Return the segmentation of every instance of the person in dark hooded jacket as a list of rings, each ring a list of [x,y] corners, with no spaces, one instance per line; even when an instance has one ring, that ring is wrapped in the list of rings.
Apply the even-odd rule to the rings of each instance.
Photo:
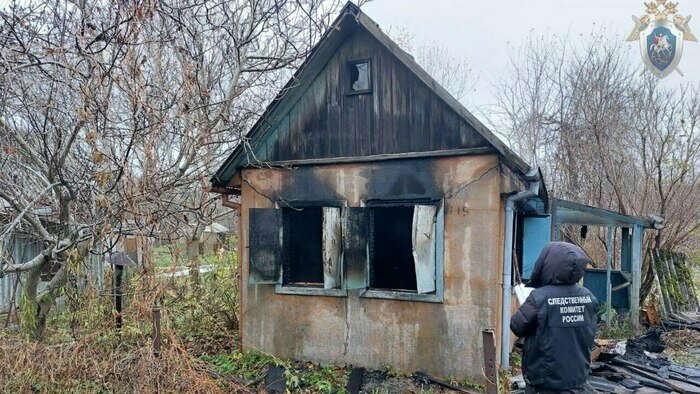
[[[586,381],[590,371],[590,351],[595,337],[597,321],[598,301],[588,289],[577,284],[583,276],[585,268],[591,260],[580,247],[566,242],[550,242],[545,246],[537,260],[527,286],[535,288],[517,312],[512,316],[510,327],[512,332],[519,337],[525,337],[522,367],[527,386],[526,393],[583,393],[591,390]]]

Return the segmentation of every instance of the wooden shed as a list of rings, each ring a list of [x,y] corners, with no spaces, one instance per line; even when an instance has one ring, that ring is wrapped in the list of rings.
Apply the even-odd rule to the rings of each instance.
[[[497,346],[509,342],[507,322],[511,312],[511,271],[514,245],[519,245],[515,257],[538,254],[516,233],[519,223],[546,215],[550,204],[538,171],[516,155],[382,32],[359,8],[349,2],[289,83],[212,178],[213,191],[224,194],[225,205],[236,208],[240,215],[239,226],[241,333],[243,347],[314,362],[381,368],[388,365],[405,372],[420,370],[440,376],[483,378],[482,330],[491,328],[497,331]],[[550,232],[551,220],[543,224]]]

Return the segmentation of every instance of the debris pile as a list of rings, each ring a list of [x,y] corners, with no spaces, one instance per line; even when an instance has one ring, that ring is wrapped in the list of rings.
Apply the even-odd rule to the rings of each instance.
[[[700,332],[692,330],[663,331],[659,328],[651,328],[647,333],[624,341],[600,339],[596,340],[596,346],[592,352],[591,374],[588,380],[589,385],[598,392],[627,394],[628,393],[640,394],[666,392],[689,394],[700,394],[700,368],[678,363],[666,356],[669,351],[678,350],[688,351],[700,346]],[[522,376],[510,378],[511,386],[511,393],[523,393],[525,386]]]
[[[676,338],[681,337],[656,328],[652,328],[645,334],[616,344],[612,348],[609,342],[605,343],[598,356],[591,366],[592,373],[588,381],[598,392],[631,393],[670,392],[687,393],[700,393],[700,368],[683,365],[674,362],[661,353],[670,346],[684,346],[685,343],[676,342],[669,344],[663,340],[670,337]]]

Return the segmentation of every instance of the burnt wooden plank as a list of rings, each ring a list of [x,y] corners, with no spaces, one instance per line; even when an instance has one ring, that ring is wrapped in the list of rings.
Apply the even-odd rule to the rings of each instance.
[[[308,144],[306,153],[307,157],[326,157],[324,154],[325,141],[327,140],[326,126],[327,122],[326,100],[326,82],[325,75],[321,75],[312,85],[310,94],[306,96],[309,97],[308,105],[310,106],[309,111],[309,116],[306,117],[307,137]]]
[[[340,60],[338,55],[329,61],[324,75],[326,80],[326,109],[327,115],[325,129],[327,135],[325,151],[328,157],[336,157],[340,156],[341,132],[341,123],[342,97],[343,93],[340,86],[341,70]]]
[[[431,96],[427,88],[412,77],[411,81],[412,103],[412,117],[411,124],[412,128],[411,132],[413,136],[411,148],[412,151],[425,151],[430,150],[429,140],[430,142],[430,120],[432,112],[431,101]]]
[[[409,123],[410,129],[405,131],[413,136],[410,139],[410,145],[402,149],[405,151],[416,151],[422,147],[422,140],[427,132],[423,124],[423,120],[426,115],[424,107],[424,102],[428,96],[425,93],[424,88],[411,79],[409,91],[411,103],[411,107],[409,113],[410,118]]]
[[[249,211],[249,284],[273,284],[278,282],[282,256],[282,215],[281,210],[258,208],[251,208]]]
[[[358,104],[360,105],[356,118],[357,122],[356,133],[356,155],[361,156],[371,155],[371,138],[374,126],[373,120],[374,108],[374,104],[376,92],[373,88],[371,93],[355,95],[359,100]],[[369,60],[370,66],[370,75],[372,86],[374,86],[374,82],[380,74],[375,71],[376,67],[376,47],[375,40],[365,33],[360,33],[358,37],[354,50],[354,58],[349,60],[358,60],[365,59]]]
[[[356,38],[346,40],[339,49],[335,60],[338,64],[338,72],[337,83],[339,92],[340,112],[340,123],[338,131],[338,155],[342,157],[354,156],[355,135],[353,115],[356,110],[356,104],[355,100],[350,100],[355,96],[348,96],[349,82],[347,72],[347,61],[354,58],[353,51],[353,44]]]
[[[467,155],[477,155],[494,154],[498,153],[494,147],[483,147],[423,152],[406,152],[391,154],[367,155],[369,156],[316,158],[299,160],[285,160],[274,162],[268,162],[266,165],[282,167],[294,166],[317,165],[339,163],[360,163],[422,158],[435,157],[445,157]]]
[[[264,158],[260,158],[261,161],[267,161],[271,160],[271,159],[276,152],[276,139],[270,139],[266,141],[265,148],[266,152]]]
[[[362,289],[368,287],[368,243],[370,238],[369,209],[356,207],[345,207],[342,213],[342,233],[344,253],[344,275],[347,289]]]
[[[383,146],[383,136],[393,132],[392,81],[393,64],[390,59],[384,52],[377,50],[374,55],[375,63],[375,74],[374,83],[375,87],[374,92],[374,101],[373,128],[370,142],[371,146],[370,148],[371,154],[379,154],[384,153]]]
[[[447,150],[491,146],[484,137],[472,127],[420,78],[369,34],[361,29],[354,34],[346,36],[333,55],[287,113],[269,133],[272,141],[261,141],[261,147],[269,161],[289,161],[349,157],[360,157],[377,155]],[[369,59],[371,66],[372,92],[365,94],[348,94],[350,85],[347,62]]]
[[[300,135],[300,142],[298,155],[302,158],[306,158],[313,157],[311,153],[312,147],[311,147],[315,140],[313,125],[314,110],[312,104],[314,91],[312,88],[308,93],[304,95],[300,101],[299,112],[299,119],[298,130],[294,131]]]
[[[277,131],[278,135],[277,146],[277,151],[274,160],[287,160],[291,158],[290,152],[291,152],[290,142],[289,127],[289,116],[286,116],[280,123]]]
[[[371,154],[371,137],[373,126],[373,109],[373,95],[364,94],[356,96],[358,99],[359,110],[355,118],[357,123],[355,130],[356,151],[355,155],[360,156],[366,156]]]
[[[464,148],[478,147],[487,146],[491,146],[485,138],[480,134],[470,125],[463,121],[462,121],[460,125],[460,146]]]
[[[426,94],[423,104],[424,111],[422,113],[421,123],[420,124],[424,133],[425,134],[421,140],[421,145],[419,149],[424,150],[429,150],[430,144],[431,123],[432,113],[433,108],[432,105],[432,96]]]
[[[387,119],[382,123],[384,126],[380,133],[379,139],[380,141],[381,153],[395,153],[395,142],[398,129],[402,128],[401,122],[405,115],[401,113],[402,104],[398,92],[401,88],[396,80],[397,76],[396,64],[385,54],[382,56],[385,66],[381,72],[383,73],[386,85],[388,105],[384,107],[383,113],[378,115]]]
[[[354,96],[352,100],[348,100],[345,97],[343,101],[343,106],[341,110],[341,123],[339,133],[339,157],[350,157],[355,156],[355,123],[354,114],[358,106]]]
[[[446,130],[445,131],[445,136],[443,140],[443,145],[441,145],[440,149],[449,149],[446,147],[452,146],[461,147],[460,140],[460,120],[454,112],[450,111],[445,111],[444,113]]]
[[[430,104],[432,115],[430,118],[430,150],[439,150],[442,145],[442,141],[444,137],[444,131],[445,129],[443,121],[443,116],[442,109],[443,109],[440,105],[440,100],[436,96],[432,96],[430,100]]]
[[[289,114],[289,137],[290,135],[289,156],[292,158],[302,158],[301,152],[302,146],[302,137],[301,132],[303,127],[301,117],[301,99]]]
[[[401,140],[398,136],[404,134],[408,134],[407,121],[409,115],[405,100],[406,92],[403,90],[408,87],[402,84],[400,78],[403,73],[399,65],[393,63],[393,68],[389,68],[391,73],[391,90],[392,94],[391,99],[392,105],[391,112],[383,115],[392,117],[392,127],[386,130],[382,137],[382,149],[384,153],[394,153],[402,151],[397,145]],[[402,142],[410,147],[410,135],[404,135]]]
[[[362,388],[364,377],[365,368],[353,368],[348,378],[348,382],[346,386],[346,392],[349,394],[358,394]]]
[[[282,394],[286,393],[286,378],[284,373],[285,371],[283,367],[278,366],[270,365],[267,372],[265,376],[265,382],[266,392],[269,394]]]

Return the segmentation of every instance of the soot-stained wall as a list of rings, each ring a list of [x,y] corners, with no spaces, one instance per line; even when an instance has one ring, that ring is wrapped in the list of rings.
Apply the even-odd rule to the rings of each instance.
[[[455,376],[482,379],[481,330],[499,326],[502,229],[501,176],[498,155],[487,155],[298,167],[294,169],[245,169],[242,173],[241,239],[240,248],[242,280],[242,337],[245,350],[255,349],[280,356],[317,362],[378,368],[388,365],[406,372],[420,370],[440,376]],[[335,201],[354,208],[371,200],[406,200],[444,200],[444,303],[435,303],[378,299],[360,297],[360,290],[349,290],[347,297],[311,296],[276,294],[274,285],[248,285],[248,209],[274,207],[274,201],[292,204],[296,201]]]

